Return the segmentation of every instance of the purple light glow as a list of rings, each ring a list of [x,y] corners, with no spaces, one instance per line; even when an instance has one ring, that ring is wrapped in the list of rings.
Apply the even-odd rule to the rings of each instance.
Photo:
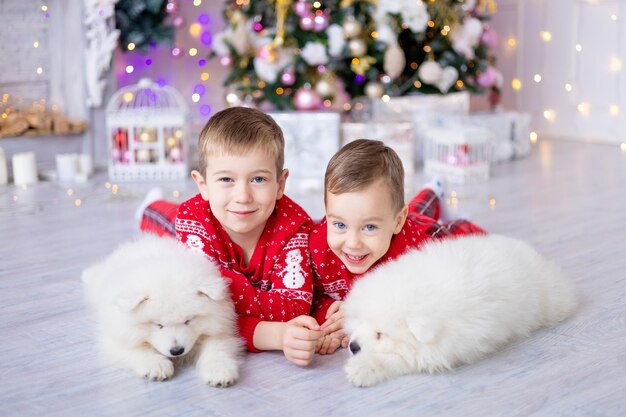
[[[202,96],[205,92],[205,87],[201,84],[196,84],[194,87],[194,93],[196,93]]]
[[[203,32],[200,39],[202,43],[202,44],[207,45],[207,46],[212,44],[212,36],[210,32],[206,31],[204,32]]]
[[[359,84],[361,84],[365,81],[365,77],[364,76],[360,74],[356,74],[355,77],[355,82]]]
[[[205,25],[209,23],[210,22],[210,18],[209,15],[205,14],[200,14],[197,19],[198,23]]]
[[[210,114],[211,112],[211,107],[208,105],[202,105],[200,108],[200,113],[204,116],[206,116]]]
[[[165,79],[161,78],[157,80],[157,85],[162,88],[167,84]]]
[[[202,67],[206,65],[206,61],[205,59],[201,59],[198,61],[198,65],[201,67]]]
[[[260,33],[263,29],[263,25],[259,22],[257,22],[253,24],[253,30],[258,33],[259,31]]]
[[[149,66],[152,64],[152,60],[150,59],[146,59],[145,63],[148,67]]]

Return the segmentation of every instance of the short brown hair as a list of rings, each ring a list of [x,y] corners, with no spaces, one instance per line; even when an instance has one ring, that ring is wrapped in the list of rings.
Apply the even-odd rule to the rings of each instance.
[[[404,207],[404,172],[401,160],[395,151],[381,141],[366,139],[358,139],[343,146],[331,159],[328,164],[325,175],[325,191],[324,200],[326,204],[326,193],[339,194],[361,190],[375,182],[381,179],[388,186],[393,207],[399,211]]]
[[[276,122],[268,115],[258,110],[244,107],[233,107],[222,110],[211,117],[204,127],[199,137],[198,143],[199,161],[199,170],[202,175],[206,177],[207,163],[207,155],[219,152],[241,154],[252,149],[260,149],[266,152],[268,156],[275,159],[278,177],[282,173],[284,161],[284,139],[282,131]]]

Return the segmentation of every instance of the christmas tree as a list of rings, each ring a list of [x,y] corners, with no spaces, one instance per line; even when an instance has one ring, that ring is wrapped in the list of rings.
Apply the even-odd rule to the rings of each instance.
[[[165,43],[173,44],[175,28],[165,23],[169,13],[173,13],[173,8],[178,6],[175,2],[163,0],[119,0],[115,5],[115,16],[116,28],[120,30],[120,45],[123,51],[129,50],[129,45],[142,51],[147,51],[150,45],[155,45]]]
[[[495,10],[494,0],[324,0],[234,0],[228,0],[224,12],[227,29],[215,35],[213,52],[230,71],[224,85],[231,89],[227,99],[232,106],[247,101],[251,104],[279,109],[309,110],[322,108],[349,109],[351,99],[365,95],[371,98],[400,96],[416,92],[442,94],[459,91],[483,92],[490,89],[497,92],[501,77],[495,67],[491,52],[496,42],[496,34],[485,22]]]

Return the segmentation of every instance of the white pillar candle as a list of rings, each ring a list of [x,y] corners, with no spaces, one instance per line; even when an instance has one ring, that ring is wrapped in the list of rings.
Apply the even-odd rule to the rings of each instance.
[[[55,156],[56,162],[57,177],[60,182],[71,182],[75,181],[76,174],[79,172],[79,159],[77,154],[58,154]]]
[[[13,172],[13,176],[15,185],[24,185],[37,183],[38,179],[35,155],[33,152],[23,152],[14,154],[12,158]]]
[[[80,154],[79,156],[78,154],[79,162],[79,172],[88,176],[92,174],[93,172],[93,164],[91,156],[88,154]]]
[[[0,148],[0,185],[6,185],[8,182],[8,177],[6,160],[4,152],[2,148]]]

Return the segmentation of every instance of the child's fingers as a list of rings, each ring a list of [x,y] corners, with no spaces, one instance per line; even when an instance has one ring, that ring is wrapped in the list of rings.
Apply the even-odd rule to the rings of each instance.
[[[304,327],[311,330],[320,330],[320,327],[316,320],[313,317],[305,315],[301,315],[291,320],[290,323],[291,323],[298,326]]]
[[[343,319],[331,323],[327,322],[322,327],[322,328],[326,334],[335,333],[333,332],[341,331],[343,328]]]
[[[339,311],[342,304],[342,302],[340,301],[334,301],[328,309],[326,313],[325,318],[327,319],[332,315],[338,312]]]

